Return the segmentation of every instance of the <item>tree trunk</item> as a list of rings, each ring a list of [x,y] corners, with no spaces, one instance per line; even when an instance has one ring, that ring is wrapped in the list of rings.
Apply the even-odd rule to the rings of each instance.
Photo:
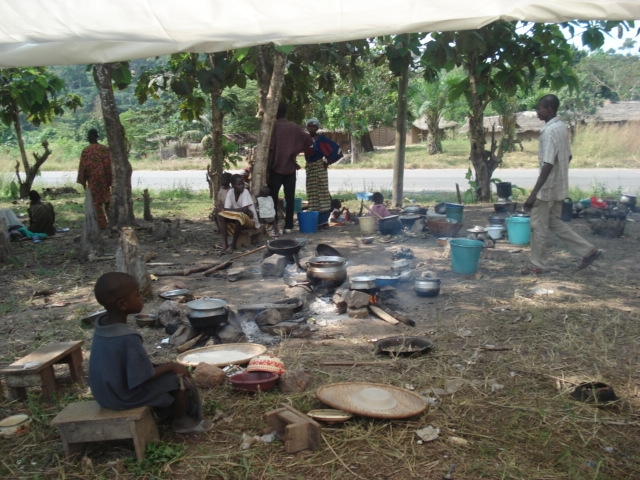
[[[13,122],[20,153],[23,168],[26,178],[30,171],[30,167],[22,135],[22,131],[20,121],[19,110],[16,102],[13,100],[12,111]],[[25,184],[20,175],[20,162],[16,161],[15,169],[17,178],[19,185],[19,194],[20,198],[28,198],[28,194],[31,188],[26,189]]]
[[[438,128],[439,126],[439,115],[428,115],[426,116],[428,132],[427,137],[427,149],[428,155],[434,155],[442,152],[442,148],[441,141]]]
[[[368,131],[362,135],[360,144],[364,152],[373,152],[375,149],[373,145],[369,131]]]
[[[260,98],[261,110],[258,115],[262,114],[256,149],[255,162],[252,174],[251,193],[255,196],[257,196],[261,187],[267,184],[268,178],[268,161],[270,142],[276,115],[281,96],[282,87],[286,70],[286,63],[287,55],[278,51],[273,51],[273,63],[270,76],[268,89],[262,85],[258,85],[261,95],[266,91],[266,98]],[[261,46],[258,49],[258,55],[264,68],[268,68],[268,49]],[[257,77],[263,81],[267,81],[267,77],[264,72]]]
[[[395,151],[393,177],[392,205],[396,207],[401,207],[403,198],[403,183],[405,156],[407,124],[407,97],[409,73],[409,66],[402,73],[399,78],[398,87],[398,100],[396,126]]]
[[[83,226],[81,234],[79,258],[82,263],[92,257],[90,256],[98,256],[102,255],[104,248],[104,244],[101,232],[98,223],[96,211],[92,201],[91,191],[88,187],[85,191],[84,214]]]
[[[212,150],[209,174],[211,178],[213,195],[212,212],[215,208],[217,196],[220,189],[220,181],[224,166],[224,152],[222,147],[223,135],[223,125],[224,113],[217,106],[217,102],[222,94],[222,90],[216,89],[211,91],[212,115],[212,124],[211,128],[212,144]]]
[[[134,224],[135,220],[133,206],[131,183],[132,166],[129,162],[126,135],[120,120],[113,90],[111,71],[112,64],[95,64],[93,72],[95,82],[98,88],[102,111],[111,157],[113,176],[112,194],[109,212],[109,226],[120,228]]]
[[[351,164],[355,164],[359,162],[359,145],[358,138],[355,132],[355,126],[353,123],[351,126],[352,130],[350,134],[350,148],[351,152],[350,161]]]
[[[4,217],[0,219],[0,263],[7,263],[10,257],[12,251],[10,241],[8,230],[8,225],[6,220]]]
[[[148,300],[153,299],[153,290],[150,277],[147,271],[146,263],[140,250],[138,240],[132,227],[123,227],[120,234],[118,251],[116,251],[116,270],[127,273],[135,277],[138,282],[141,295]]]

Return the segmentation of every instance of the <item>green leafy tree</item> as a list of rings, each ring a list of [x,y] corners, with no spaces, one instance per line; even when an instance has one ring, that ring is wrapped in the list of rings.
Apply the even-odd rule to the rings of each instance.
[[[464,96],[469,104],[470,148],[470,160],[475,173],[479,201],[490,201],[492,174],[502,161],[496,155],[497,143],[486,149],[486,135],[483,124],[484,112],[488,105],[502,96],[514,96],[519,89],[527,90],[536,84],[541,88],[557,91],[564,86],[577,87],[579,81],[571,68],[573,53],[563,33],[562,26],[572,32],[581,27],[583,44],[593,49],[601,47],[604,42],[604,32],[625,24],[604,21],[586,22],[575,21],[563,25],[497,21],[482,28],[474,30],[434,33],[427,44],[421,62],[434,79],[441,69],[463,68],[468,75],[454,87],[454,97]]]
[[[43,154],[33,153],[34,163],[30,164],[24,143],[22,121],[28,122],[35,126],[50,122],[56,116],[63,115],[67,109],[74,111],[82,104],[78,95],[64,94],[64,81],[43,67],[15,68],[0,70],[0,119],[5,125],[13,127],[20,152],[20,157],[25,178],[20,175],[20,161],[16,161],[15,170],[19,186],[19,194],[21,198],[27,198],[34,180],[41,166],[51,154],[47,138],[42,141]]]
[[[452,85],[459,81],[462,75],[461,71],[455,70],[447,74],[444,70],[432,81],[428,81],[423,78],[410,78],[408,98],[410,111],[415,118],[424,118],[428,127],[427,142],[427,153],[431,155],[442,153],[442,135],[439,129],[440,122],[447,112],[456,107],[457,101],[449,101]]]

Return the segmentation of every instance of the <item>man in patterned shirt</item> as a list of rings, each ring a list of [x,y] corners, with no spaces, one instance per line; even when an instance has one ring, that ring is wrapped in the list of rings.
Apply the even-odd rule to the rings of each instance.
[[[562,202],[568,195],[568,170],[571,159],[570,140],[568,127],[556,116],[559,106],[559,99],[554,95],[546,95],[538,101],[536,111],[538,118],[546,123],[540,134],[538,157],[540,166],[540,175],[530,195],[524,204],[525,208],[531,209],[531,265],[521,272],[527,274],[543,274],[548,267],[547,262],[548,258],[547,245],[548,233],[551,232],[567,243],[571,249],[583,257],[579,268],[587,267],[603,253],[571,229],[561,218]]]
[[[98,143],[99,136],[97,129],[90,129],[88,133],[88,140],[90,145],[83,150],[81,156],[77,179],[77,183],[81,184],[86,191],[87,183],[91,193],[94,208],[96,212],[99,228],[103,230],[107,228],[107,211],[108,213],[111,194],[110,190],[112,183],[112,169],[109,148]]]

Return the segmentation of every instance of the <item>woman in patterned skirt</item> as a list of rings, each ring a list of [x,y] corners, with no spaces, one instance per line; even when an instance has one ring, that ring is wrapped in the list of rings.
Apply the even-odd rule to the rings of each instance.
[[[331,196],[329,191],[328,182],[327,163],[323,155],[311,147],[305,152],[306,166],[306,188],[309,211],[318,211],[321,218],[323,213],[327,213],[331,211]],[[310,135],[315,142],[319,135],[317,133],[320,127],[318,119],[312,118],[307,121],[307,129]],[[328,223],[328,215],[326,215],[326,223]]]

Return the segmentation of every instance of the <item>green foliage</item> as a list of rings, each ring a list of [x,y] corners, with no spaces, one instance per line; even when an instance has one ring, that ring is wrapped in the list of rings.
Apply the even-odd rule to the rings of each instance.
[[[129,458],[125,460],[125,466],[130,473],[134,475],[152,475],[153,477],[162,478],[168,466],[181,458],[184,454],[186,449],[185,445],[181,445],[162,442],[151,442],[146,445],[144,459],[139,463],[136,458]]]

